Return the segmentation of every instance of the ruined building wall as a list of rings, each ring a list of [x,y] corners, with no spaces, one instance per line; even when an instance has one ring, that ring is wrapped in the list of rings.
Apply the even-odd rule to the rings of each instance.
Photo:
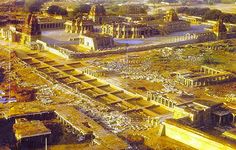
[[[186,144],[194,148],[201,150],[222,150],[226,149],[229,150],[233,150],[236,148],[235,145],[231,145],[220,139],[217,139],[210,135],[208,135],[205,133],[198,131],[195,129],[189,127],[185,127],[179,123],[175,122],[174,123],[170,123],[167,121],[168,122],[164,122],[165,128],[165,135],[173,139]]]

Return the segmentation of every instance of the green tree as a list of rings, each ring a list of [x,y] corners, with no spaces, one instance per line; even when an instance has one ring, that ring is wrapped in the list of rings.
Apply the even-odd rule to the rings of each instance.
[[[213,9],[215,10],[211,10],[207,11],[203,17],[204,19],[209,20],[218,20],[222,14],[223,13],[219,10]]]
[[[91,8],[91,6],[87,4],[82,4],[80,5],[75,9],[75,13],[89,13],[89,12]]]
[[[25,4],[24,8],[25,6],[25,11],[30,12],[35,12],[40,10],[42,3],[40,1],[34,0],[25,0]]]
[[[216,57],[215,59],[212,55],[208,54],[205,54],[203,57],[203,63],[206,64],[219,64],[220,62]]]
[[[178,9],[177,7],[177,12],[180,13],[187,13],[187,12],[189,8],[187,7],[179,7]]]
[[[124,15],[125,14],[146,14],[147,12],[147,7],[146,7],[142,5],[122,5],[124,6],[120,6],[119,9],[118,13],[119,13]]]
[[[232,18],[232,14],[224,13],[220,16],[222,18],[224,22],[230,22],[231,16]]]
[[[53,5],[49,7],[47,11],[49,15],[50,14],[53,14],[65,16],[68,14],[67,10],[65,10],[65,9],[61,7],[56,5]]]
[[[236,15],[232,15],[230,19],[230,23],[236,23]]]

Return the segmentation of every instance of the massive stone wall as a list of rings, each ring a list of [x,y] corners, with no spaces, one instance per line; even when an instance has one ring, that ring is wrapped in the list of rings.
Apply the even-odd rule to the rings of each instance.
[[[197,40],[196,39],[192,39],[194,40],[183,41],[172,43],[167,43],[155,45],[156,44],[151,45],[135,46],[130,47],[126,48],[121,48],[113,50],[107,50],[95,52],[89,53],[82,53],[76,54],[72,57],[79,58],[84,58],[95,57],[107,55],[114,54],[122,54],[132,52],[136,52],[149,50],[158,48],[169,47],[179,46],[189,44],[193,44],[197,42]]]
[[[176,121],[174,120],[168,120],[163,123],[165,126],[165,135],[173,139],[186,144],[194,148],[201,150],[232,150],[236,149],[236,145],[228,143],[222,139],[214,137],[203,132],[199,131],[196,129],[182,125]]]
[[[60,47],[56,47],[52,49],[52,47],[48,46],[47,43],[43,42],[44,41],[37,40],[37,43],[43,45],[43,49],[51,52],[55,54],[68,59],[69,58],[83,58],[96,57],[108,55],[113,54],[121,54],[125,53],[132,52],[144,51],[159,48],[168,47],[179,46],[183,45],[196,43],[198,41],[195,39],[190,39],[192,40],[181,41],[172,43],[156,44],[148,45],[136,46],[124,47],[112,50],[97,51],[88,53],[77,53],[67,49],[64,49],[64,51],[61,50],[60,51]],[[66,50],[68,51],[66,52],[65,52]]]
[[[64,58],[69,59],[70,57],[70,51],[66,49],[63,49],[59,47],[56,47],[50,46],[46,43],[42,41],[38,40],[35,42],[38,43],[40,45],[41,49],[41,50],[45,50],[57,55]]]

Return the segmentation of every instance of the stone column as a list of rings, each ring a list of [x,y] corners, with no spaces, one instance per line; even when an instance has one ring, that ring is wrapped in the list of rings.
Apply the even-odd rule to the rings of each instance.
[[[219,120],[219,125],[221,125],[222,121],[222,117],[220,115]]]
[[[232,124],[234,124],[235,120],[235,114],[231,114],[233,115]]]
[[[168,101],[169,100],[165,99],[165,106],[169,107],[168,106]]]

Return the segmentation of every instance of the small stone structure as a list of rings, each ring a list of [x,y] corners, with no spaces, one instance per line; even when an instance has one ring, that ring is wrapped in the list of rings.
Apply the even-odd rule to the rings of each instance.
[[[178,31],[184,31],[190,29],[190,23],[186,21],[182,20],[179,19],[177,14],[174,9],[169,9],[171,10],[167,11],[166,16],[164,18],[164,23],[162,24],[160,24],[160,29],[158,30],[160,30],[162,34],[167,34]]]
[[[213,33],[216,35],[217,39],[220,39],[218,40],[222,39],[226,39],[227,37],[227,29],[223,22],[223,19],[219,19],[217,23],[213,26]]]
[[[176,72],[173,73],[176,74],[176,80],[183,85],[190,87],[206,86],[209,85],[225,82],[232,80],[234,77],[234,75],[232,73],[224,71],[216,70],[216,69],[205,66],[201,66],[200,71],[198,72],[194,72],[187,70],[180,70]]]
[[[191,23],[192,24],[200,24],[203,20],[203,18],[198,16],[182,16],[182,19]]]
[[[167,98],[166,96],[165,96],[157,92],[153,91],[149,91],[147,94],[147,97],[149,101],[153,101],[157,102],[157,103],[169,108],[173,109],[175,105],[176,107],[177,103],[174,99]]]
[[[102,50],[112,48],[114,47],[114,41],[112,37],[108,35],[106,35],[95,33],[87,33],[79,36],[79,40],[80,46],[81,46],[92,51]]]
[[[165,21],[168,22],[172,22],[179,21],[179,19],[177,14],[174,9],[169,9],[171,10],[167,11],[166,16],[164,18]]]
[[[38,22],[41,30],[46,30],[59,29],[63,29],[64,27],[64,23],[66,22],[62,19],[58,19],[46,18],[39,18],[39,21]]]
[[[13,42],[16,42],[29,45],[29,44],[37,38],[37,36],[41,35],[41,30],[40,25],[38,22],[38,18],[33,14],[29,14],[26,18],[24,24],[21,26],[14,25],[10,25],[6,27],[1,29],[1,34],[0,36],[6,40]]]
[[[187,124],[194,127],[210,127],[219,126],[230,125],[234,121],[232,113],[228,110],[222,107],[224,103],[219,103],[209,100],[205,100],[199,99],[192,102],[187,103],[179,105],[174,107],[174,119],[181,119],[183,123]]]
[[[24,33],[28,35],[34,36],[39,35],[41,35],[41,31],[40,26],[38,22],[38,20],[36,16],[32,14],[29,14],[26,19],[24,25],[22,29],[22,33]]]
[[[144,62],[143,58],[137,55],[126,55],[128,56],[124,56],[121,60],[122,63],[128,66],[134,67],[138,67],[142,65]]]
[[[13,125],[13,129],[15,133],[15,136],[19,147],[19,144],[33,144],[31,143],[38,144],[43,144],[45,140],[45,138],[48,138],[51,133],[51,130],[46,127],[43,123],[43,122],[36,120],[28,121],[27,119],[23,118],[19,119],[15,119],[15,124]]]
[[[201,33],[189,33],[185,34],[185,38],[186,40],[190,40],[195,39],[197,43],[198,42],[203,42],[212,41],[216,40],[216,37],[214,33],[210,32],[203,32]]]
[[[0,37],[4,39],[5,40],[7,40],[11,42],[20,42],[21,36],[21,32],[17,30],[18,29],[14,26],[7,26],[9,27],[2,28],[0,31]]]
[[[166,94],[161,94],[160,92],[154,91],[148,91],[147,94],[147,99],[148,101],[152,101],[153,103],[157,103],[159,105],[163,106],[171,111],[173,111],[173,108],[178,105],[180,105],[186,103],[192,102],[194,97],[190,95],[184,95],[178,96],[180,95],[170,93]]]
[[[89,68],[85,68],[82,72],[95,77],[102,77],[106,76],[108,72],[105,70],[101,68],[95,67],[87,67]]]

